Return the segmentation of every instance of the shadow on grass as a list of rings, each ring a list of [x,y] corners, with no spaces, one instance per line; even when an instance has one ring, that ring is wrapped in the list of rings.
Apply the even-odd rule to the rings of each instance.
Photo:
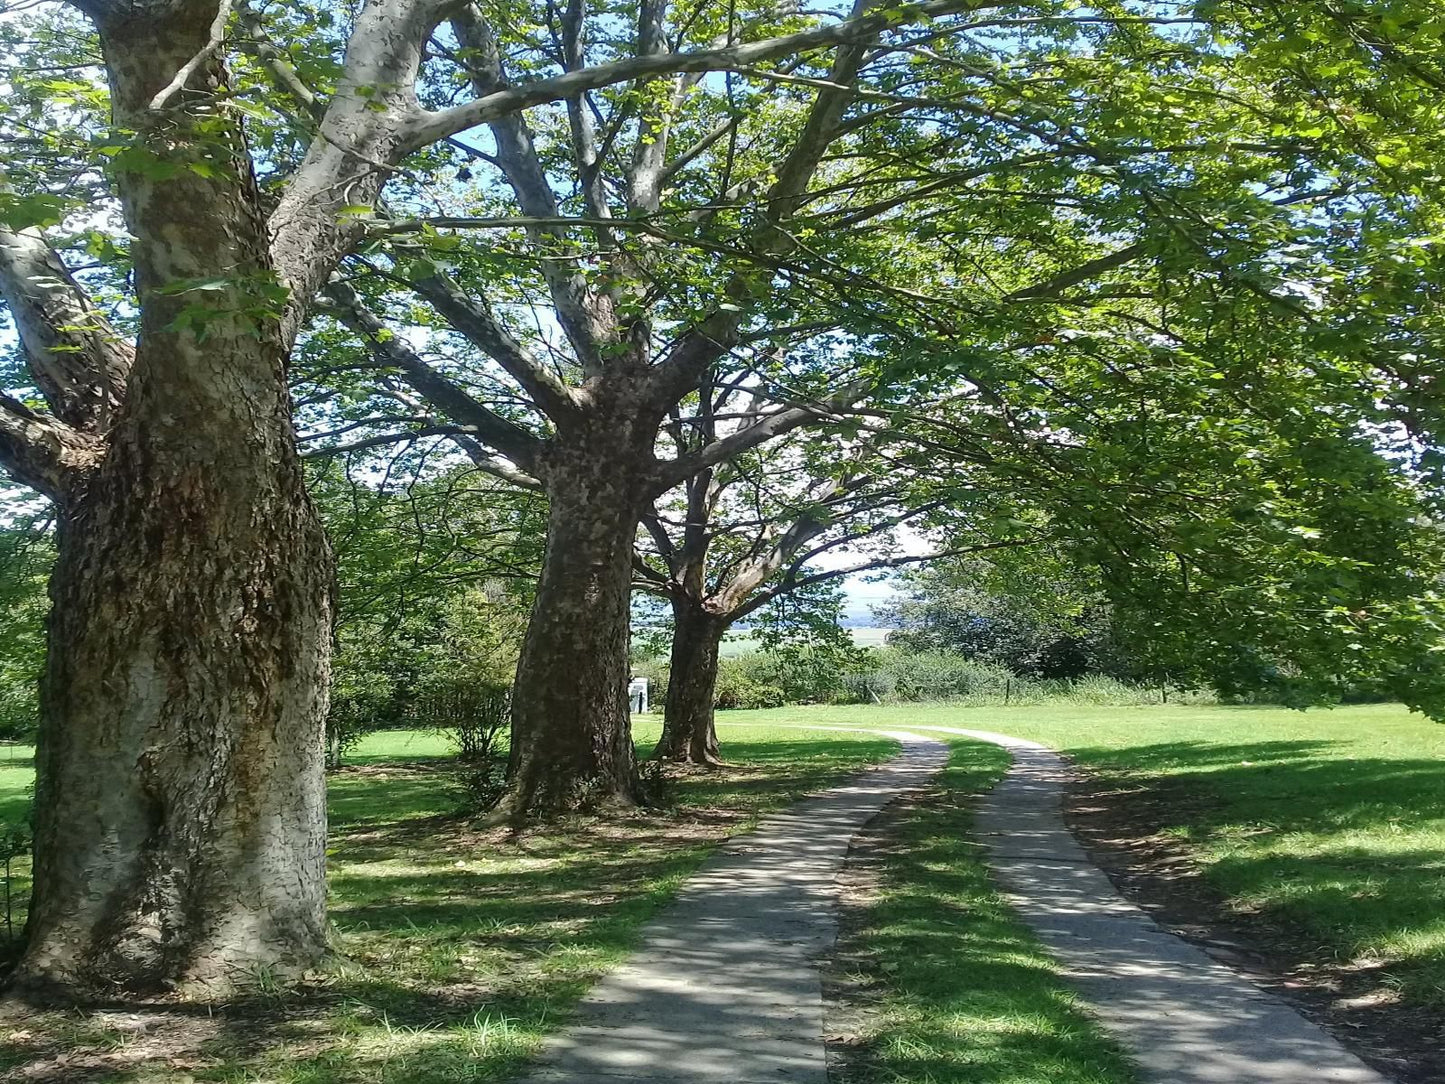
[[[1192,740],[1120,749],[1084,748],[1073,754],[1111,783],[1131,791],[1123,801],[1144,829],[1188,840],[1209,884],[1236,911],[1268,921],[1287,936],[1302,957],[1335,966],[1355,959],[1374,968],[1380,981],[1412,1001],[1445,1009],[1445,762],[1430,759],[1353,756],[1342,742],[1276,741],[1220,745]]]
[[[995,747],[958,743],[937,789],[907,807],[884,830],[879,895],[844,941],[844,963],[860,967],[868,982],[861,995],[881,1014],[860,1045],[845,1055],[843,1081],[860,1082],[904,1080],[956,1084],[1017,1084],[1024,1081],[1057,1084],[1122,1084],[1135,1080],[1124,1057],[1082,1011],[1051,960],[998,895],[983,864],[981,850],[970,838],[973,797],[989,788],[1007,767],[1007,754]]]
[[[269,998],[198,1007],[131,1002],[87,1007],[83,1013],[40,1014],[12,1029],[1,1019],[0,1069],[22,1067],[27,1081],[266,1082],[270,1084],[444,1084],[507,1079],[535,1052],[545,1034],[563,1022],[577,998],[634,946],[642,926],[718,842],[753,814],[777,807],[890,755],[892,741],[728,742],[729,770],[682,775],[675,783],[677,808],[615,820],[580,818],[513,835],[478,827],[453,812],[460,797],[442,763],[413,759],[339,772],[330,779],[332,838],[329,856],[332,918],[347,962],[321,982]]]

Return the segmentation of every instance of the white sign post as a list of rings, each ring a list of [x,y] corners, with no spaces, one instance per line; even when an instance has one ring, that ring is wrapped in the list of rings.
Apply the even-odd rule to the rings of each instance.
[[[633,677],[630,682],[629,687],[630,710],[634,713],[646,713],[649,709],[649,679]]]

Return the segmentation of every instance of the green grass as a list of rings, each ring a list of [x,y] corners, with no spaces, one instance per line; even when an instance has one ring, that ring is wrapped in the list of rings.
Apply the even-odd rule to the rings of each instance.
[[[76,1079],[177,1084],[440,1084],[507,1079],[589,984],[626,955],[643,923],[720,839],[758,815],[888,754],[892,743],[863,734],[786,729],[791,724],[900,728],[935,725],[999,731],[1048,742],[1141,798],[1166,798],[1163,828],[1190,848],[1210,885],[1234,907],[1294,933],[1298,949],[1326,964],[1361,961],[1408,1002],[1445,1005],[1445,729],[1389,705],[1302,714],[1278,709],[1211,707],[1109,707],[1068,704],[1008,708],[935,705],[801,708],[723,713],[722,745],[736,772],[688,775],[677,781],[678,813],[609,821],[581,820],[511,839],[458,818],[445,741],[433,735],[392,733],[370,737],[332,780],[332,910],[347,965],[308,988],[217,1008],[204,1018],[165,1008],[145,1009],[153,1021],[138,1033],[135,1013],[43,1016],[19,1028],[0,1027],[0,1071],[69,1054]],[[894,826],[903,845],[887,852],[881,895],[852,937],[850,959],[869,983],[876,1010],[849,1078],[897,1084],[1123,1082],[1129,1070],[1073,1002],[1052,964],[1010,916],[991,888],[968,836],[968,801],[1003,769],[1000,752],[959,741],[941,794],[917,806]],[[0,818],[23,816],[31,770],[21,749],[12,763],[0,749]],[[656,738],[657,720],[643,718],[637,739],[645,751]]]
[[[29,746],[7,744],[0,748],[0,825],[18,824],[26,819],[30,805],[30,788],[33,782],[34,764],[34,748]]]
[[[376,732],[365,736],[343,759],[348,765],[384,762],[440,760],[450,758],[455,752],[455,748],[444,734],[433,730],[394,730]]]
[[[7,744],[0,748],[0,874],[8,883],[0,887],[0,961],[10,955],[22,928],[25,914],[23,906],[30,889],[28,854],[15,857],[6,865],[4,861],[5,837],[12,832],[23,832],[28,838],[27,820],[31,803],[31,790],[34,774],[34,749],[29,746]],[[8,905],[4,897],[8,891]]]
[[[607,821],[583,818],[512,837],[451,814],[460,798],[444,758],[446,743],[432,734],[375,734],[358,749],[351,768],[331,776],[329,875],[332,917],[345,964],[302,990],[279,992],[195,1014],[155,1005],[132,1013],[45,1014],[0,1022],[0,1070],[49,1064],[62,1055],[76,1079],[176,1084],[193,1081],[232,1084],[449,1084],[506,1079],[534,1053],[543,1035],[564,1023],[572,1002],[633,947],[640,927],[721,840],[761,814],[891,755],[897,743],[865,734],[811,734],[748,726],[729,733],[729,771],[684,775],[675,782],[676,810]],[[18,767],[2,779],[22,808],[28,769]],[[655,719],[639,725],[639,747],[648,751],[657,738]]]
[[[846,1061],[845,1081],[925,1084],[1128,1084],[1136,1079],[1121,1051],[1101,1033],[1061,978],[1058,967],[995,891],[978,846],[970,839],[973,798],[992,787],[1007,767],[1008,755],[996,747],[958,739],[951,742],[950,763],[932,790],[887,827],[877,898],[841,943],[841,964],[855,973],[850,984],[864,991],[861,999],[871,1010]]]
[[[1367,973],[1378,982],[1381,995],[1445,1009],[1445,727],[1393,705],[1353,706],[1306,712],[1254,707],[1122,707],[1044,706],[970,709],[944,705],[901,705],[878,707],[818,707],[727,713],[723,719],[892,726],[939,725],[998,731],[1048,743],[1160,812],[1159,829],[1187,845],[1207,884],[1237,913],[1286,940],[1283,948],[1306,963]]]

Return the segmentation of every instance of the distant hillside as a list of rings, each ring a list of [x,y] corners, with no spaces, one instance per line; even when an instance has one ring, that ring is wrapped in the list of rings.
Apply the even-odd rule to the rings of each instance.
[[[877,620],[871,609],[879,603],[879,598],[864,598],[850,597],[845,604],[839,618],[839,622],[843,627],[853,629],[869,629],[877,627]]]
[[[756,638],[752,633],[745,631],[729,634],[721,645],[720,654],[724,657],[735,657],[758,649]],[[857,647],[883,647],[887,636],[891,630],[873,627],[853,627],[848,629]]]

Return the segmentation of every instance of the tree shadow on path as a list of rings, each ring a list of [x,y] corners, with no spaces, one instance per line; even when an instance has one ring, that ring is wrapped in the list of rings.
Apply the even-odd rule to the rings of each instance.
[[[1422,758],[1352,755],[1347,743],[1322,740],[1221,743],[1179,741],[1124,748],[1074,748],[1070,753],[1090,771],[1071,793],[1070,822],[1121,890],[1169,925],[1300,1001],[1305,1010],[1389,1074],[1410,1081],[1445,1081],[1445,761]]]

